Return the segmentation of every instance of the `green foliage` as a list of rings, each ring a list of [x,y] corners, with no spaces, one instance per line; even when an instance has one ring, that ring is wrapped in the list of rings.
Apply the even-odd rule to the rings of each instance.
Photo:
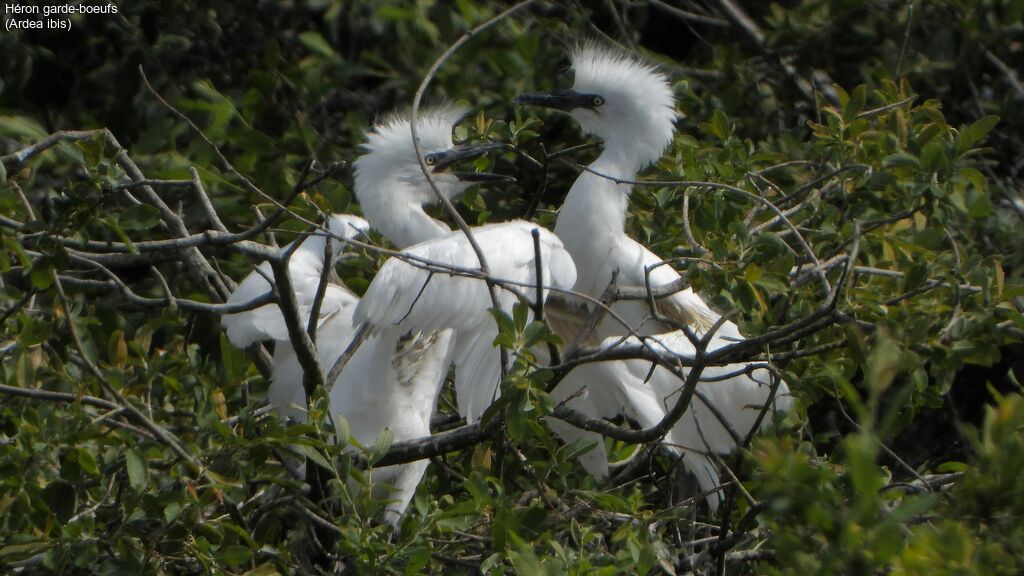
[[[86,268],[57,236],[95,247],[119,241],[137,256],[136,242],[174,237],[160,211],[131,188],[114,144],[100,136],[61,144],[25,163],[0,162],[0,215],[24,227],[0,226],[0,384],[58,395],[35,399],[0,388],[0,567],[33,573],[268,574],[322,570],[323,545],[354,573],[618,574],[623,573],[774,573],[1013,574],[1024,561],[1024,406],[1012,365],[1024,328],[1019,196],[1024,118],[1014,86],[1024,3],[1019,0],[946,0],[894,3],[812,0],[744,5],[763,30],[768,52],[743,39],[739,27],[680,22],[653,4],[607,2],[624,10],[613,19],[606,7],[540,3],[473,40],[440,68],[427,100],[467,101],[475,110],[456,130],[456,140],[504,141],[517,150],[479,161],[478,168],[516,175],[517,188],[471,190],[459,207],[472,223],[521,217],[539,193],[536,221],[548,227],[577,170],[596,155],[564,115],[521,110],[510,102],[520,91],[566,87],[561,38],[579,38],[595,28],[636,45],[673,75],[681,114],[676,141],[644,179],[711,184],[636,186],[627,220],[628,233],[678,265],[695,289],[754,336],[808,317],[829,300],[806,252],[815,254],[830,288],[839,286],[835,321],[767,350],[799,400],[796,412],[727,463],[742,483],[716,518],[694,502],[672,457],[607,438],[604,447],[634,475],[613,483],[590,478],[576,461],[590,443],[561,444],[549,429],[555,377],[536,349],[565,345],[521,303],[509,315],[496,311],[497,340],[513,357],[498,400],[482,419],[502,421],[492,438],[436,458],[398,531],[380,521],[387,496],[373,470],[393,445],[389,430],[365,447],[350,438],[346,422],[330,420],[322,394],[310,399],[307,424],[287,426],[259,410],[268,382],[250,355],[229,345],[213,315],[161,303],[166,294],[203,303],[212,299],[185,263],[174,261]],[[171,7],[151,1],[125,3],[120,18],[80,17],[63,36],[0,33],[0,157],[38,142],[57,129],[109,128],[148,179],[200,179],[227,228],[240,231],[276,207],[234,171],[279,201],[306,176],[324,176],[290,205],[298,216],[315,221],[321,212],[354,211],[347,168],[374,118],[407,105],[428,66],[460,34],[499,12],[499,3],[425,1],[257,3],[182,1]],[[188,186],[158,190],[193,233],[210,228],[209,218]],[[338,271],[352,290],[362,292],[382,258],[367,250],[343,261]],[[249,272],[254,262],[222,248],[204,249],[205,256],[235,279]],[[324,479],[319,501],[287,470],[303,460]],[[154,89],[200,127],[215,149],[139,84],[140,63]],[[174,438],[193,463],[110,399],[120,399]],[[272,229],[279,244],[293,239],[306,225],[292,217]],[[829,74],[808,97],[796,80]],[[110,274],[139,297],[129,301]],[[453,414],[449,390],[439,410]],[[856,269],[841,258],[856,251]]]

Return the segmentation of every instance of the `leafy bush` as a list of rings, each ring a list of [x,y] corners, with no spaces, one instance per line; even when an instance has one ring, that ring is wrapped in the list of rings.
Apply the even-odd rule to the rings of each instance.
[[[1021,138],[1020,41],[1024,3],[1018,0],[887,3],[827,0],[762,4],[660,2],[536,3],[473,39],[438,70],[427,97],[467,101],[476,108],[455,132],[459,139],[506,141],[511,151],[480,163],[517,176],[518,189],[473,191],[458,207],[471,222],[501,221],[539,207],[534,220],[547,226],[580,168],[595,156],[566,117],[517,108],[511,98],[525,90],[563,87],[564,42],[599,34],[662,65],[673,76],[681,117],[673,146],[633,192],[627,231],[681,269],[694,288],[751,336],[781,332],[782,337],[743,358],[773,363],[800,400],[795,411],[724,462],[727,501],[715,518],[697,503],[674,459],[651,446],[605,439],[610,454],[628,462],[606,483],[586,476],[575,459],[589,446],[560,444],[547,425],[557,405],[548,392],[560,371],[536,367],[531,345],[557,340],[522,313],[497,317],[502,345],[522,352],[506,380],[495,433],[437,455],[397,534],[379,520],[383,504],[361,489],[396,450],[385,433],[375,445],[346,450],[345,424],[330,422],[323,397],[311,397],[308,424],[286,426],[260,409],[267,387],[266,359],[233,348],[219,331],[217,274],[240,278],[256,263],[253,256],[226,244],[202,243],[201,250],[151,251],[145,243],[214,229],[193,184],[199,181],[227,230],[246,230],[295,190],[292,213],[257,240],[291,241],[323,212],[355,211],[347,169],[374,118],[407,104],[431,64],[461,34],[499,12],[499,3],[459,1],[450,6],[421,1],[260,3],[126,3],[118,17],[75,17],[72,32],[7,32],[0,39],[0,220],[3,340],[0,415],[0,566],[23,573],[309,573],[345,569],[360,573],[616,573],[1014,574],[1024,560],[1024,402],[1019,395],[1021,336]],[[347,285],[360,294],[384,257],[373,250],[359,250],[338,267]],[[105,129],[110,132],[75,132],[27,159],[18,155],[56,131]],[[302,457],[323,482],[313,490],[286,470]],[[125,187],[143,178],[177,183]],[[454,414],[449,391],[440,414]]]

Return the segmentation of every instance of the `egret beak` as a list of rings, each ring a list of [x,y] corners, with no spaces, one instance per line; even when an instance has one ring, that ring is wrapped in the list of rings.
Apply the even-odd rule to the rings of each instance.
[[[452,171],[452,174],[456,176],[460,182],[477,183],[484,183],[488,182],[495,183],[513,183],[517,182],[516,178],[508,175],[485,172]]]
[[[437,173],[442,172],[454,164],[458,162],[475,159],[489,152],[496,150],[504,149],[506,145],[499,143],[487,143],[489,144],[471,145],[459,145],[444,151],[432,154],[427,158],[433,161],[428,163],[433,167],[432,172]]]
[[[532,93],[522,94],[517,97],[515,101],[520,104],[534,105],[561,110],[568,112],[578,108],[594,108],[595,95],[591,94],[585,94],[570,90],[560,90],[549,93]]]

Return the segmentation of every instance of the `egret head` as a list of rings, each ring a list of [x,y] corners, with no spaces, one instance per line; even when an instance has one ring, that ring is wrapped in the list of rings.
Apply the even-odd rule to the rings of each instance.
[[[650,65],[642,63],[627,55],[605,46],[594,43],[584,43],[577,46],[570,55],[575,80],[572,88],[547,94],[524,94],[517,99],[523,103],[540,105],[566,111],[579,123],[583,131],[604,140],[606,147],[617,147],[635,154],[641,166],[652,163],[658,159],[673,138],[676,115],[674,96],[667,77]]]
[[[437,199],[420,165],[412,139],[410,118],[406,115],[394,115],[374,127],[368,134],[364,148],[366,152],[354,162],[355,176],[355,194],[368,220],[393,241],[401,245],[406,245],[427,233],[413,226],[407,220],[423,213],[423,206],[434,203]],[[475,146],[452,145],[452,128],[466,113],[466,108],[453,106],[440,106],[420,110],[417,119],[417,134],[420,154],[440,192],[450,198],[458,197],[474,182],[505,179],[499,176],[487,173],[461,173],[450,169],[458,161],[473,159],[500,146],[487,144]],[[420,228],[431,226],[423,223]]]
[[[395,200],[400,193],[404,200],[424,204],[432,202],[436,199],[421,169],[412,140],[410,117],[396,114],[375,126],[369,133],[364,147],[367,152],[354,161],[356,194],[363,206],[375,197],[390,196]],[[452,106],[421,109],[417,118],[417,132],[420,153],[440,191],[450,198],[458,197],[474,180],[471,176],[460,180],[460,173],[448,169],[458,161],[475,158],[497,147],[493,145],[471,146],[454,146],[452,140],[452,128],[466,114],[467,108]]]

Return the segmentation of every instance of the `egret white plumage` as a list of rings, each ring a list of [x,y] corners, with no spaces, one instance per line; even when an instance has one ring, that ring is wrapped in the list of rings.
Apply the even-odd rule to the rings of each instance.
[[[281,417],[290,417],[299,421],[305,421],[305,400],[302,370],[290,341],[282,312],[275,302],[249,311],[223,316],[221,322],[231,342],[236,346],[244,348],[258,341],[275,341],[268,401]],[[319,312],[316,347],[322,363],[341,354],[353,337],[354,331],[351,318],[358,298],[343,285],[328,282]],[[327,235],[315,233],[302,240],[289,259],[288,271],[303,327],[307,325],[323,270]],[[264,262],[241,282],[228,299],[229,304],[250,302],[271,290],[268,280],[273,278],[270,264]],[[342,253],[344,241],[368,230],[369,224],[361,217],[345,214],[334,214],[328,219],[327,228],[333,236],[331,253],[336,257]],[[289,244],[281,250],[288,251],[294,244]]]
[[[364,443],[370,442],[387,426],[397,442],[430,436],[430,418],[451,362],[456,363],[456,392],[461,413],[471,421],[477,418],[497,395],[500,376],[500,352],[491,344],[497,334],[485,281],[428,270],[409,261],[393,257],[383,264],[354,312],[354,322],[367,325],[372,337],[358,349],[344,368],[330,393],[332,410],[347,419],[353,437]],[[368,153],[356,161],[356,195],[370,223],[401,245],[420,241],[402,252],[408,256],[443,268],[479,269],[478,258],[463,232],[453,232],[422,209],[436,199],[419,165],[412,141],[409,118],[395,117],[376,127],[367,140]],[[455,161],[481,154],[493,146],[452,147],[451,128],[465,112],[460,108],[444,107],[421,112],[417,125],[421,151],[441,192],[452,197],[464,192],[469,180],[494,179],[492,174],[455,174],[447,170]],[[536,282],[532,231],[536,226],[525,221],[474,227],[473,236],[486,255],[492,277],[533,286]],[[541,229],[542,283],[565,288],[575,282],[575,267],[556,235]],[[396,489],[390,519],[395,522],[410,500],[428,464],[425,460],[383,469]],[[500,307],[509,312],[516,297],[499,289]]]
[[[429,273],[413,264],[393,259],[382,268],[361,302],[362,318],[382,328],[385,320],[409,331],[458,330],[453,360],[457,366],[456,389],[460,412],[470,423],[477,419],[496,396],[500,371],[500,356],[492,343],[498,330],[487,310],[491,307],[484,281]],[[405,251],[409,254],[445,266],[473,269],[480,267],[477,258],[463,232],[452,232],[445,224],[427,214],[422,208],[436,199],[418,165],[411,139],[408,119],[398,117],[374,129],[367,146],[377,154],[365,156],[356,162],[356,195],[370,223],[390,236],[413,240],[432,239]],[[459,147],[451,146],[451,130],[466,109],[444,107],[420,112],[418,130],[421,151],[441,192],[453,198],[462,193],[471,182],[501,179],[488,173],[453,173],[445,170],[455,162],[499,146]],[[532,285],[535,279],[532,230],[539,227],[524,220],[476,227],[472,231],[485,256],[495,278]],[[575,281],[575,267],[556,236],[539,228],[543,284],[566,288]],[[390,173],[393,186],[359,186],[362,180]],[[509,312],[515,299],[510,292],[499,290],[499,303]]]
[[[599,298],[617,270],[619,284],[657,288],[675,283],[681,276],[668,265],[656,266],[662,260],[625,233],[625,218],[632,186],[618,181],[633,181],[640,170],[656,161],[674,138],[675,100],[667,78],[652,67],[610,49],[594,44],[580,45],[570,55],[575,76],[573,88],[548,94],[526,94],[519,101],[568,111],[584,131],[603,140],[603,153],[576,179],[558,215],[555,231],[577,263],[579,273],[574,290]],[[590,390],[569,404],[593,416],[607,417],[623,410],[646,428],[660,421],[676,398],[683,382],[662,367],[651,372],[649,362],[632,361],[615,363],[614,368],[593,367],[571,373],[556,391],[563,398],[581,389]],[[664,439],[666,445],[685,449],[684,465],[696,477],[703,491],[712,491],[718,484],[718,471],[706,452],[727,452],[735,448],[735,441],[704,402],[694,397],[687,412]],[[746,435],[769,396],[771,377],[763,368],[750,375],[738,375],[720,382],[699,383],[698,389],[739,435]],[[674,353],[693,356],[694,347],[685,335],[652,318],[645,302],[624,301],[615,303],[612,309],[640,335],[657,335],[656,344]],[[655,302],[660,314],[691,326],[700,335],[721,318],[689,288]],[[714,350],[743,338],[735,324],[727,320],[714,335],[708,350]],[[604,319],[595,334],[600,338],[620,337],[630,332],[611,318]],[[775,408],[787,410],[791,402],[784,381],[778,385]],[[708,367],[701,378],[731,373],[742,366]],[[555,429],[567,437],[592,437],[590,433],[570,429],[564,423]],[[708,497],[708,505],[715,510],[719,497],[715,494]]]
[[[332,415],[345,418],[354,440],[369,445],[387,427],[396,441],[429,436],[429,422],[438,392],[446,377],[453,348],[451,332],[406,335],[405,331],[380,333],[362,343],[329,393]],[[449,233],[448,227],[427,215],[423,207],[435,198],[418,165],[407,118],[394,117],[369,132],[366,153],[355,161],[355,193],[371,223],[400,248]],[[289,339],[280,307],[272,303],[250,311],[226,316],[221,320],[231,341],[240,348],[261,340],[276,340],[271,386],[267,397],[281,415],[305,421],[303,373]],[[428,164],[437,164],[435,179],[442,192],[453,197],[462,193],[472,182],[502,178],[486,173],[458,174],[446,170],[458,160],[474,158],[494,146],[452,146],[451,130],[464,111],[449,107],[425,111],[420,117],[419,129]],[[321,308],[317,334],[317,349],[321,367],[328,371],[349,346],[358,328],[352,316],[359,299],[342,285],[328,283]],[[321,234],[306,238],[291,256],[288,268],[302,322],[305,327],[323,269],[325,241]],[[387,519],[395,524],[407,506],[426,467],[425,461],[375,470],[374,483],[394,485],[393,502],[387,507]],[[247,303],[271,289],[264,276],[270,277],[270,265],[264,262],[239,285],[228,301]],[[329,227],[332,234],[346,239],[371,227],[365,219],[349,215],[333,215]],[[334,240],[334,254],[340,253],[340,241]]]

